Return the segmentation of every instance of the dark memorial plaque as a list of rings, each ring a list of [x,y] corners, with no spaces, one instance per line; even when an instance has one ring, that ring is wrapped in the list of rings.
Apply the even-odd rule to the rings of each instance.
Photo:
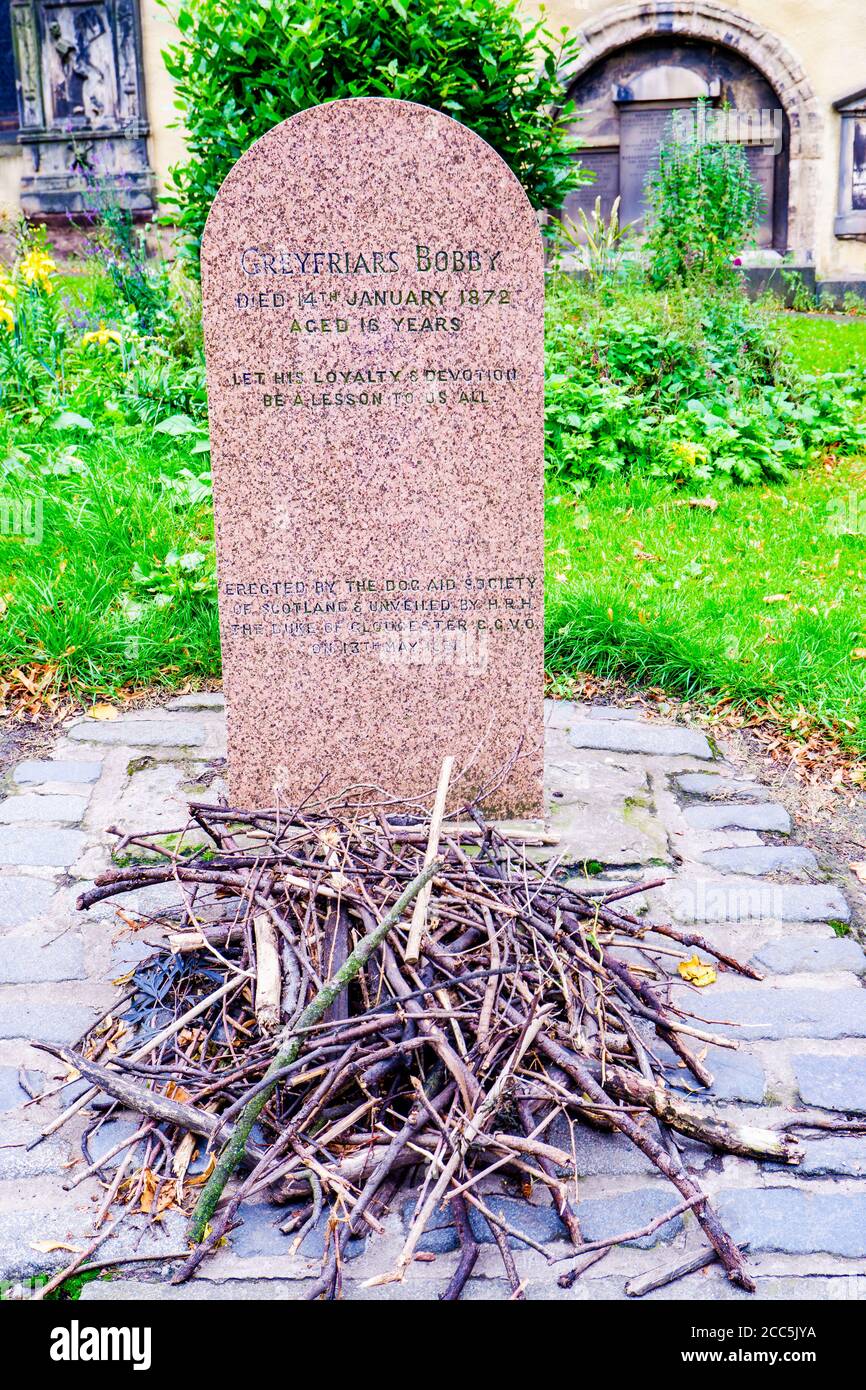
[[[756,234],[756,240],[759,247],[771,247],[773,243],[773,223],[776,156],[773,146],[766,144],[753,144],[745,146],[746,157],[753,177],[761,191],[762,198],[761,217]]]
[[[622,222],[642,223],[646,212],[646,180],[658,167],[659,152],[667,131],[672,112],[670,106],[632,108],[625,106],[620,109],[620,138],[619,183],[621,198],[620,217]]]
[[[581,186],[568,195],[563,206],[562,216],[576,222],[580,209],[589,214],[593,211],[597,199],[601,197],[601,211],[604,218],[609,217],[613,204],[619,193],[619,151],[616,147],[607,149],[581,149],[579,161],[582,167],[595,175],[592,182]]]
[[[234,804],[259,807],[373,787],[358,799],[431,797],[444,755],[455,755],[452,806],[494,786],[487,808],[501,814],[537,814],[542,810],[543,548],[543,257],[537,219],[518,181],[489,145],[449,117],[401,100],[362,99],[334,102],[303,112],[268,132],[234,166],[215,199],[202,242],[202,272],[213,463],[221,635],[228,721],[230,794]]]

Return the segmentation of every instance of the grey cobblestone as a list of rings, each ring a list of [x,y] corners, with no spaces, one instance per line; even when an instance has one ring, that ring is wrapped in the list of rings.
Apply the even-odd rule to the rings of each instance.
[[[575,747],[629,753],[665,756],[691,756],[703,759],[712,759],[712,750],[705,736],[698,731],[680,726],[667,726],[650,722],[626,720],[577,719],[568,726],[568,739]]]
[[[758,1059],[742,1048],[734,1051],[711,1046],[701,1050],[702,1060],[713,1076],[713,1085],[708,1088],[702,1088],[688,1069],[683,1067],[671,1049],[656,1039],[651,1044],[658,1057],[667,1063],[666,1076],[671,1088],[687,1093],[691,1099],[737,1101],[755,1104],[763,1103],[767,1085],[763,1066]]]
[[[724,1192],[716,1199],[719,1215],[737,1242],[748,1241],[752,1252],[765,1251],[804,1255],[819,1251],[850,1258],[866,1256],[866,1194],[819,1192],[800,1187],[746,1188]]]
[[[84,947],[80,934],[69,930],[58,936],[58,928],[52,928],[49,932],[41,931],[26,935],[4,936],[0,941],[0,984],[41,983],[85,978]]]
[[[813,1176],[835,1175],[858,1178],[866,1176],[866,1138],[851,1136],[804,1141],[802,1145],[804,1156],[797,1168],[797,1174]],[[767,1165],[776,1167],[780,1165]]]
[[[854,1114],[866,1114],[866,1058],[808,1054],[793,1057],[793,1066],[800,1098],[806,1104],[825,1109],[842,1111]]]
[[[0,1116],[0,1182],[13,1181],[17,1182],[48,1174],[57,1174],[69,1160],[70,1154],[68,1144],[61,1138],[50,1136],[33,1148],[28,1150],[28,1144],[37,1137],[42,1119],[36,1109],[25,1112],[11,1112]]]
[[[558,1116],[546,1133],[546,1142],[565,1151],[574,1153],[576,1174],[580,1177],[586,1178],[598,1176],[625,1176],[656,1173],[655,1165],[629,1140],[623,1136],[592,1130],[580,1123],[571,1126],[563,1116]]]
[[[30,760],[19,763],[15,769],[13,779],[16,784],[49,784],[54,783],[87,784],[97,781],[102,771],[102,763],[97,761],[59,760]]]
[[[682,922],[702,922],[707,924],[765,922],[848,922],[851,909],[840,890],[833,884],[790,884],[772,883],[755,879],[711,879],[683,878],[668,884],[667,895],[672,914]]]
[[[493,1214],[498,1216],[514,1229],[524,1233],[538,1243],[545,1244],[567,1239],[566,1229],[553,1207],[540,1207],[529,1202],[489,1193],[484,1199]],[[480,1243],[493,1243],[493,1237],[488,1220],[476,1209],[470,1206],[469,1217],[475,1239]],[[511,1248],[520,1248],[522,1243],[514,1236],[509,1235],[508,1242]]]
[[[818,1038],[831,1039],[866,1037],[866,990],[858,988],[800,989],[777,987],[767,983],[755,984],[736,989],[714,988],[710,994],[704,994],[697,1007],[694,991],[676,984],[672,991],[675,1002],[683,1008],[700,1013],[719,1034],[744,1039]]]
[[[618,1234],[642,1228],[677,1205],[678,1198],[674,1189],[643,1188],[606,1198],[590,1199],[578,1202],[575,1209],[584,1239],[589,1242],[605,1239]],[[682,1216],[677,1216],[651,1234],[628,1243],[640,1249],[648,1249],[670,1240],[683,1229]]]
[[[690,828],[700,830],[740,829],[758,831],[790,832],[791,824],[787,811],[780,805],[770,802],[756,805],[744,804],[696,804],[686,807],[683,812],[684,819]]]
[[[43,794],[28,792],[8,797],[0,802],[0,823],[11,824],[23,822],[52,822],[75,823],[81,820],[86,810],[88,798],[84,796],[61,794]]]
[[[13,826],[1,826],[0,831],[0,865],[68,868],[80,856],[86,842],[86,837],[81,831],[67,828],[54,829]]]
[[[190,721],[170,719],[162,720],[137,720],[121,719],[109,722],[82,719],[73,724],[67,731],[69,737],[77,741],[113,745],[128,745],[133,748],[154,746],[158,747],[179,748],[200,746],[207,742],[207,734],[203,725]]]
[[[203,691],[190,693],[177,697],[168,702],[165,708],[170,711],[193,710],[224,710],[224,695],[220,692],[209,692]]]
[[[19,1084],[17,1067],[0,1066],[0,1115],[23,1104],[28,1098],[26,1093]]]
[[[804,876],[818,871],[818,863],[812,851],[803,847],[762,845],[735,847],[706,851],[700,856],[703,862],[722,872],[742,873],[753,875],[782,873]]]
[[[770,794],[766,788],[757,783],[716,773],[706,772],[680,774],[675,780],[680,790],[695,795],[735,797],[743,797],[753,802],[769,800]]]
[[[523,1232],[537,1243],[544,1244],[566,1239],[568,1233],[553,1207],[544,1207],[495,1193],[485,1195],[484,1201],[491,1211],[515,1230]],[[420,1251],[431,1253],[447,1253],[458,1248],[459,1242],[448,1206],[438,1209],[417,1246]],[[486,1218],[476,1208],[470,1208],[469,1217],[475,1239],[480,1244],[491,1244],[494,1239]],[[403,1206],[404,1227],[408,1231],[415,1213],[416,1199],[410,1197]],[[524,1244],[514,1236],[508,1235],[509,1245],[514,1249]]]
[[[239,1215],[243,1223],[230,1234],[230,1246],[232,1254],[240,1258],[268,1256],[290,1256],[295,1238],[295,1233],[283,1234],[278,1227],[290,1217],[290,1209],[278,1208],[264,1204],[244,1204],[240,1209]],[[324,1213],[316,1228],[307,1233],[298,1253],[304,1258],[321,1259],[325,1246],[325,1238],[328,1214]],[[349,1241],[345,1254],[349,1260],[363,1254],[365,1239]]]
[[[71,1043],[93,1023],[99,1011],[86,1005],[68,1003],[64,1004],[53,1003],[49,1006],[32,1002],[4,1000],[0,1001],[0,1039],[31,1038],[43,1041],[65,1044]]]
[[[39,878],[33,876],[1,875],[0,880],[0,928],[15,927],[22,925],[47,912],[56,891],[56,884],[53,879]]]
[[[861,975],[866,971],[866,955],[860,945],[851,938],[807,939],[794,937],[771,942],[761,947],[752,959],[755,965],[777,974],[812,973],[843,971]]]
[[[85,1245],[92,1228],[93,1212],[80,1203],[62,1209],[35,1206],[25,1211],[5,1212],[0,1227],[0,1279],[24,1278],[46,1271],[61,1270],[71,1257],[68,1249],[45,1252],[33,1250],[31,1241],[47,1240]],[[144,1254],[163,1248],[167,1250],[183,1249],[185,1220],[180,1212],[166,1211],[159,1225],[154,1225],[145,1216],[129,1218],[100,1248],[100,1254],[107,1259],[121,1255]]]

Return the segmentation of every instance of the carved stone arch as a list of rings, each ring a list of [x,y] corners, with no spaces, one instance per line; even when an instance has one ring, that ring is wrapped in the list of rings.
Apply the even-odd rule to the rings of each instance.
[[[788,212],[788,245],[798,256],[811,257],[814,250],[818,182],[822,145],[823,115],[803,66],[782,41],[756,21],[710,0],[652,0],[648,3],[623,5],[589,19],[578,33],[582,51],[569,85],[576,86],[587,72],[616,51],[649,39],[674,38],[703,41],[734,50],[763,74],[777,96],[787,118],[790,134]]]

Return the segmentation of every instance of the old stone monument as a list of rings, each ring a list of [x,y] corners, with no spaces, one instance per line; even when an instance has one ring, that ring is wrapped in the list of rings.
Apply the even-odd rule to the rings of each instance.
[[[221,634],[228,719],[230,792],[234,802],[261,807],[373,784],[390,798],[430,797],[444,756],[456,759],[449,805],[494,787],[486,806],[501,813],[537,813],[542,793],[542,249],[535,216],[517,180],[488,144],[454,120],[418,105],[385,98],[330,103],[292,117],[259,140],[228,174],[210,213],[201,250],[215,501]]]

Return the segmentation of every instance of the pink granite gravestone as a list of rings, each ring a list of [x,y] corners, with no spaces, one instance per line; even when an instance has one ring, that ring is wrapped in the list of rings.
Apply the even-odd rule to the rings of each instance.
[[[230,789],[234,803],[260,807],[372,784],[395,798],[431,797],[444,755],[456,757],[450,805],[493,785],[487,808],[501,814],[539,813],[542,803],[542,249],[535,216],[517,180],[486,142],[450,118],[418,105],[387,99],[358,99],[324,105],[291,118],[260,139],[233,168],[216,197],[204,234],[202,269],[216,520],[221,635],[228,716]]]

